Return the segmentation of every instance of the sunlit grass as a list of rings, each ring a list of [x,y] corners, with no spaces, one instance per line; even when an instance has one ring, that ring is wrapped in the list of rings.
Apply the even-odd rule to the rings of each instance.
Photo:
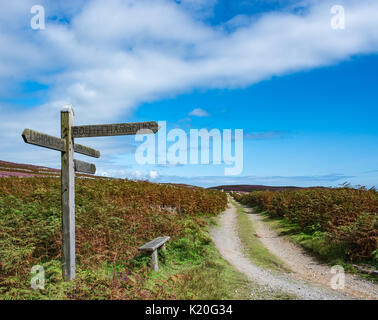
[[[239,237],[241,240],[244,250],[246,254],[252,262],[261,267],[275,270],[288,271],[285,267],[283,262],[269,251],[256,236],[256,231],[254,227],[253,223],[248,217],[246,212],[243,207],[234,201],[231,202],[237,207],[238,233]]]

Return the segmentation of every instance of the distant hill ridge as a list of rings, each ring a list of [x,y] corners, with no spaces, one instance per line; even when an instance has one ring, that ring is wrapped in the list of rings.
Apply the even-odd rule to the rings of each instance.
[[[0,160],[0,178],[3,177],[60,177],[60,169],[51,168],[47,167],[28,164],[18,163]],[[116,179],[118,178],[100,176],[78,173],[75,174],[80,178],[95,179]],[[186,184],[168,183],[159,183],[164,185],[170,185],[179,187],[203,189],[200,187],[194,186]]]
[[[60,177],[60,169],[51,168],[43,166],[41,166],[5,161],[0,160],[0,177]],[[78,174],[79,176],[84,177],[93,178],[94,176],[83,174]]]
[[[21,163],[17,163],[6,161],[0,160],[0,177],[60,177],[60,169],[51,168],[47,167]],[[254,185],[223,185],[217,186],[208,188],[208,189],[219,190],[223,190],[227,192],[233,191],[238,192],[264,191],[265,190],[273,191],[292,190],[304,189],[306,188],[291,186],[276,186]],[[113,178],[77,173],[79,177],[92,179],[95,178],[111,179]],[[190,185],[185,184],[169,183],[161,183],[163,184],[172,185],[190,188],[201,188]]]
[[[215,186],[208,189],[223,190],[227,192],[233,191],[236,192],[243,192],[262,191],[268,190],[271,191],[275,191],[292,190],[307,189],[302,187],[288,186],[275,186],[255,185],[224,185],[220,186]]]

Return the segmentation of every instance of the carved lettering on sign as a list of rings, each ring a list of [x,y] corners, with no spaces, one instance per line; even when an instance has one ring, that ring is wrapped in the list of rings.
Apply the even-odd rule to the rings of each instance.
[[[25,129],[22,134],[23,139],[27,143],[51,149],[65,152],[65,142],[63,139],[52,136],[33,130],[29,129]],[[78,153],[97,158],[101,157],[100,156],[100,151],[75,143],[74,146],[74,151]]]
[[[130,123],[126,123],[103,125],[95,125],[77,126],[73,126],[72,128],[73,138],[88,137],[106,136],[129,135],[142,134],[155,133],[158,131],[159,127],[155,120],[150,122]]]
[[[75,159],[74,161],[75,171],[78,172],[91,174],[95,174],[96,170],[96,166],[93,164],[78,160]]]
[[[23,138],[26,143],[32,144],[51,149],[59,151],[65,151],[65,141],[62,139],[52,136],[39,132],[29,129],[25,129],[22,134]]]
[[[100,157],[100,153],[99,151],[79,144],[74,143],[74,151],[78,153],[93,157],[98,158]]]

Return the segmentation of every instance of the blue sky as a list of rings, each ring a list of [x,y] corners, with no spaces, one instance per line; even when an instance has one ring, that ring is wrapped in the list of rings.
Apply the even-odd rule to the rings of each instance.
[[[207,128],[244,130],[244,170],[239,176],[224,176],[224,165],[182,165],[176,166],[138,165],[133,157],[138,143],[132,137],[98,138],[84,139],[79,142],[101,149],[103,157],[95,161],[99,174],[164,182],[180,182],[205,186],[225,184],[308,185],[336,186],[346,181],[371,187],[378,185],[378,104],[378,20],[378,5],[376,1],[338,1],[345,9],[345,30],[333,30],[330,26],[332,1],[227,1],[223,0],[149,1],[68,1],[59,5],[51,1],[40,1],[46,12],[46,30],[31,30],[30,24],[32,0],[6,3],[0,15],[0,145],[0,159],[5,160],[59,167],[59,155],[55,152],[24,144],[20,136],[23,128],[27,127],[59,136],[59,109],[66,104],[74,105],[77,124],[146,121],[154,120],[167,121],[168,129],[179,128],[185,130]],[[196,117],[195,109],[203,110]],[[83,155],[77,158],[88,161]]]

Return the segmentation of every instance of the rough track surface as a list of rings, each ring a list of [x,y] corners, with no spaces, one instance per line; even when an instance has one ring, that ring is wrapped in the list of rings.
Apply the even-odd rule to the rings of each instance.
[[[238,271],[243,273],[252,281],[272,292],[277,291],[285,292],[294,295],[299,299],[312,300],[332,300],[357,299],[360,297],[334,290],[319,283],[312,283],[303,279],[296,275],[266,270],[257,266],[244,256],[242,245],[238,236],[237,227],[237,210],[231,203],[228,209],[219,217],[219,225],[211,230],[211,235],[216,247],[225,260],[232,264]]]
[[[248,213],[249,218],[253,224],[259,239],[270,252],[281,259],[285,263],[288,268],[294,272],[293,276],[328,286],[333,275],[330,271],[330,266],[321,263],[313,257],[308,254],[299,246],[290,241],[284,237],[280,236],[264,222],[264,217],[253,212],[253,209],[245,208]],[[345,275],[345,287],[343,291],[351,295],[366,299],[378,299],[378,286],[372,282],[347,273]]]

